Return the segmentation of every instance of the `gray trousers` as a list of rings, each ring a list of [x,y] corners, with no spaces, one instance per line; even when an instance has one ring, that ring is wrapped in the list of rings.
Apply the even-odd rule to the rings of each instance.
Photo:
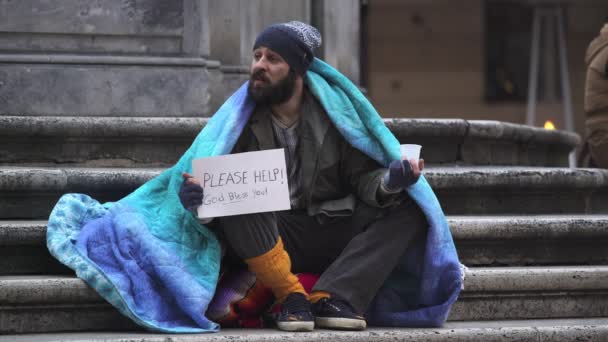
[[[309,272],[322,275],[312,290],[322,290],[347,301],[360,313],[364,313],[377,292],[410,244],[425,238],[428,225],[422,212],[414,202],[408,199],[398,206],[382,209],[369,206],[361,202],[352,216],[344,217],[322,225],[314,218],[299,210],[241,215],[218,218],[212,226],[227,249],[227,255],[243,260],[264,254],[275,246],[280,235],[291,260],[293,273]]]

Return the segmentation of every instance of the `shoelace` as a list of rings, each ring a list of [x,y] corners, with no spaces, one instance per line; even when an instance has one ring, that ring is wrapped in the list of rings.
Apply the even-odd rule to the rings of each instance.
[[[306,298],[302,296],[289,296],[281,306],[282,311],[290,313],[307,312],[311,312],[310,304]]]
[[[354,314],[355,312],[351,305],[347,302],[339,299],[329,300],[330,299],[325,299],[323,303],[323,305],[331,307],[337,311],[339,312],[343,312],[345,311],[350,312]]]

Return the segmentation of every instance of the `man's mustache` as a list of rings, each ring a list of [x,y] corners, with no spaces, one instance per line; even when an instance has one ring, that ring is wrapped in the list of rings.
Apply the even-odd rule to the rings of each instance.
[[[251,79],[252,81],[257,80],[263,81],[267,83],[271,82],[270,81],[265,75],[263,70],[258,70],[251,75]]]

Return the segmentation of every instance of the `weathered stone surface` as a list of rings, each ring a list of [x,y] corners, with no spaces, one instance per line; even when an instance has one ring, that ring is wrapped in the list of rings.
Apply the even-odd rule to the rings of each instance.
[[[11,1],[0,1],[0,115],[135,116],[195,116],[208,115],[211,110],[210,101],[212,84],[206,68],[206,59],[209,53],[208,1],[190,0],[161,1],[157,0],[93,1],[65,0],[42,0],[34,3]]]
[[[444,211],[447,215],[498,214],[515,214],[608,213],[608,170],[594,169],[533,168],[451,167],[449,168],[429,168],[425,173],[428,180],[438,197]],[[14,167],[0,167],[0,218],[6,219],[47,218],[52,207],[61,195],[70,192],[85,193],[102,202],[118,200],[148,180],[159,174],[161,169],[144,168],[138,169],[106,168],[72,168]]]
[[[450,226],[461,261],[467,265],[544,265],[551,264],[568,265],[595,265],[608,263],[608,251],[605,247],[608,243],[608,217],[604,215],[532,215],[528,216],[456,216],[448,217],[448,222]]]
[[[46,231],[47,221],[0,221],[0,246],[39,246],[46,243]]]
[[[485,240],[489,239],[506,241],[511,240],[542,239],[579,239],[583,238],[594,239],[602,239],[608,237],[608,216],[604,215],[528,215],[526,216],[449,216],[447,219],[454,237],[461,241]]]
[[[568,166],[568,155],[580,142],[580,138],[575,134],[562,131],[551,131],[540,128],[528,126],[495,121],[448,119],[386,119],[385,123],[402,143],[414,143],[423,145],[422,157],[434,162],[482,165],[516,165],[547,166]]]
[[[128,331],[141,330],[128,319],[120,314],[112,307],[106,304],[100,303],[87,305],[85,304],[64,307],[60,306],[52,307],[25,307],[21,308],[7,307],[0,306],[0,333],[5,334],[14,333],[18,334],[34,332],[82,331]],[[0,335],[0,342],[4,338]]]
[[[57,260],[50,255],[46,247],[46,221],[0,221],[0,275],[19,274],[73,274],[73,271],[59,263]]]
[[[0,64],[0,115],[119,116],[200,116],[209,115],[210,88],[209,76],[203,60],[195,65],[190,59],[186,60],[179,66],[165,64],[170,63],[162,58],[148,58],[156,60],[156,65],[133,64],[132,57],[121,57],[123,64],[106,64],[103,58],[92,64],[38,64],[6,63]],[[86,62],[95,62],[94,58]]]
[[[249,67],[218,65],[216,69],[215,66],[209,66],[209,71],[213,87],[210,88],[210,106],[211,110],[208,116],[212,116],[230,96],[234,94],[249,78]]]
[[[608,213],[608,171],[600,169],[540,168],[526,167],[515,168],[505,167],[447,167],[445,168],[429,168],[425,174],[438,197],[445,212],[451,215],[498,214],[553,214],[576,213]]]
[[[94,303],[98,304],[105,301],[83,281],[72,276],[11,276],[9,277],[0,277],[2,288],[0,292],[0,302],[6,305],[61,304],[71,303],[74,304],[80,303],[84,304],[89,303]]]
[[[80,53],[137,53],[174,54],[181,52],[188,33],[189,0],[163,1],[151,0],[118,1],[108,0],[92,1],[65,0],[41,0],[33,3],[18,1],[0,1],[0,50],[15,52],[71,52],[76,51]]]
[[[470,268],[465,279],[465,289],[451,311],[450,320],[481,320],[516,319],[555,317],[599,317],[608,315],[608,266],[584,267]],[[71,331],[92,328],[86,322],[90,309],[104,312],[102,299],[80,279],[69,277],[30,276],[26,277],[5,276],[0,279],[0,332],[18,332]],[[96,330],[116,329],[103,322],[97,322]],[[70,312],[80,314],[76,327],[69,318]],[[61,323],[55,320],[53,314],[55,308],[61,313],[60,317],[66,319]],[[119,321],[119,315],[116,311],[112,322]],[[30,320],[36,314],[37,321]],[[40,327],[38,321],[45,322]],[[42,309],[37,313],[36,308]]]
[[[4,163],[32,164],[39,163],[77,163],[90,165],[137,166],[171,165],[185,152],[207,121],[202,118],[142,118],[120,117],[110,118],[88,117],[26,117],[0,116],[0,159]]]
[[[0,159],[4,164],[69,163],[105,166],[133,166],[172,165],[191,143],[208,120],[200,117],[185,118],[167,117],[102,117],[32,116],[0,116]],[[562,131],[552,131],[509,124],[511,134],[490,134],[484,131],[474,133],[469,129],[477,125],[475,121],[451,120],[392,119],[386,121],[388,126],[402,143],[419,143],[424,145],[422,155],[427,163],[476,164],[542,165],[547,166],[566,165],[568,154],[578,141],[578,136]],[[246,77],[245,70],[237,68],[226,68],[215,65],[208,71],[213,83],[223,85],[210,88],[211,96],[209,107],[219,107],[227,95],[240,86]],[[462,152],[466,141],[475,141],[476,154],[465,156]],[[486,122],[483,126],[494,124],[497,132],[506,123]],[[499,162],[497,155],[504,159]]]
[[[527,265],[608,265],[608,215],[551,215],[549,216],[448,216],[448,223],[452,232],[461,262],[469,266],[500,265],[518,266]],[[27,221],[0,221],[0,275],[21,274],[73,274],[71,270],[63,266],[50,255],[46,247],[46,221]]]
[[[571,317],[602,317],[608,315],[608,266],[573,266],[571,267],[525,267],[476,268],[467,273],[467,278],[465,282],[465,291],[454,305],[450,314],[450,320],[503,319],[538,318]]]
[[[608,266],[559,266],[545,267],[538,266],[534,267],[483,267],[469,268],[465,280],[465,294],[482,293],[491,293],[534,292],[585,291],[603,291],[608,290]]]
[[[14,335],[6,336],[7,341],[16,342],[86,341],[95,342],[164,342],[168,340],[178,342],[190,342],[199,341],[204,342],[249,341],[253,342],[290,341],[298,342],[307,341],[375,341],[379,342],[398,341],[443,342],[565,342],[575,341],[588,342],[604,342],[608,337],[608,320],[601,318],[588,318],[584,319],[566,319],[482,322],[478,321],[464,322],[449,322],[440,328],[371,328],[363,332],[336,331],[319,329],[309,333],[289,333],[268,329],[224,329],[215,334],[189,334],[175,335],[140,332],[112,332]]]
[[[32,245],[13,245],[1,246],[0,251],[0,275],[17,275],[52,274],[74,274],[74,271],[63,265],[53,257],[49,253],[46,247],[46,243],[34,246]]]
[[[352,52],[361,50],[361,29],[359,25],[352,25],[361,21],[361,12],[359,2],[355,0],[322,0],[313,2],[312,6],[314,13],[313,18],[318,19],[313,24],[318,28],[323,36],[323,43],[319,49],[323,60],[339,70],[347,77],[356,84],[360,84],[360,76],[361,68],[359,58]]]
[[[148,180],[159,174],[160,169],[136,169],[132,170],[116,169],[85,168],[73,169],[53,169],[8,167],[0,169],[0,189],[2,189],[0,199],[0,218],[47,218],[50,210],[62,194],[72,192],[88,194],[101,202],[112,201],[123,197]]]

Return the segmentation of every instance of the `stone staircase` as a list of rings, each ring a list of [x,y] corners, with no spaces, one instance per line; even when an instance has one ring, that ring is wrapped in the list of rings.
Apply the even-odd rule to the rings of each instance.
[[[313,341],[317,340],[366,341],[410,340],[427,341],[608,341],[608,229],[608,170],[567,168],[568,154],[580,139],[572,134],[492,121],[398,119],[386,120],[387,125],[403,143],[418,143],[424,145],[422,154],[429,166],[425,173],[446,212],[461,260],[468,268],[465,287],[445,326],[437,329],[413,329],[373,328],[365,332],[339,332],[318,330],[310,334],[288,334],[270,330],[223,330],[220,334],[197,335],[161,335],[144,332],[123,317],[69,270],[53,259],[46,250],[45,230],[48,214],[60,195],[69,192],[86,193],[101,201],[116,201],[168,167],[182,154],[206,122],[205,118],[121,117],[62,117],[0,116],[0,336],[0,340],[21,341],[168,341],[277,341]]]

